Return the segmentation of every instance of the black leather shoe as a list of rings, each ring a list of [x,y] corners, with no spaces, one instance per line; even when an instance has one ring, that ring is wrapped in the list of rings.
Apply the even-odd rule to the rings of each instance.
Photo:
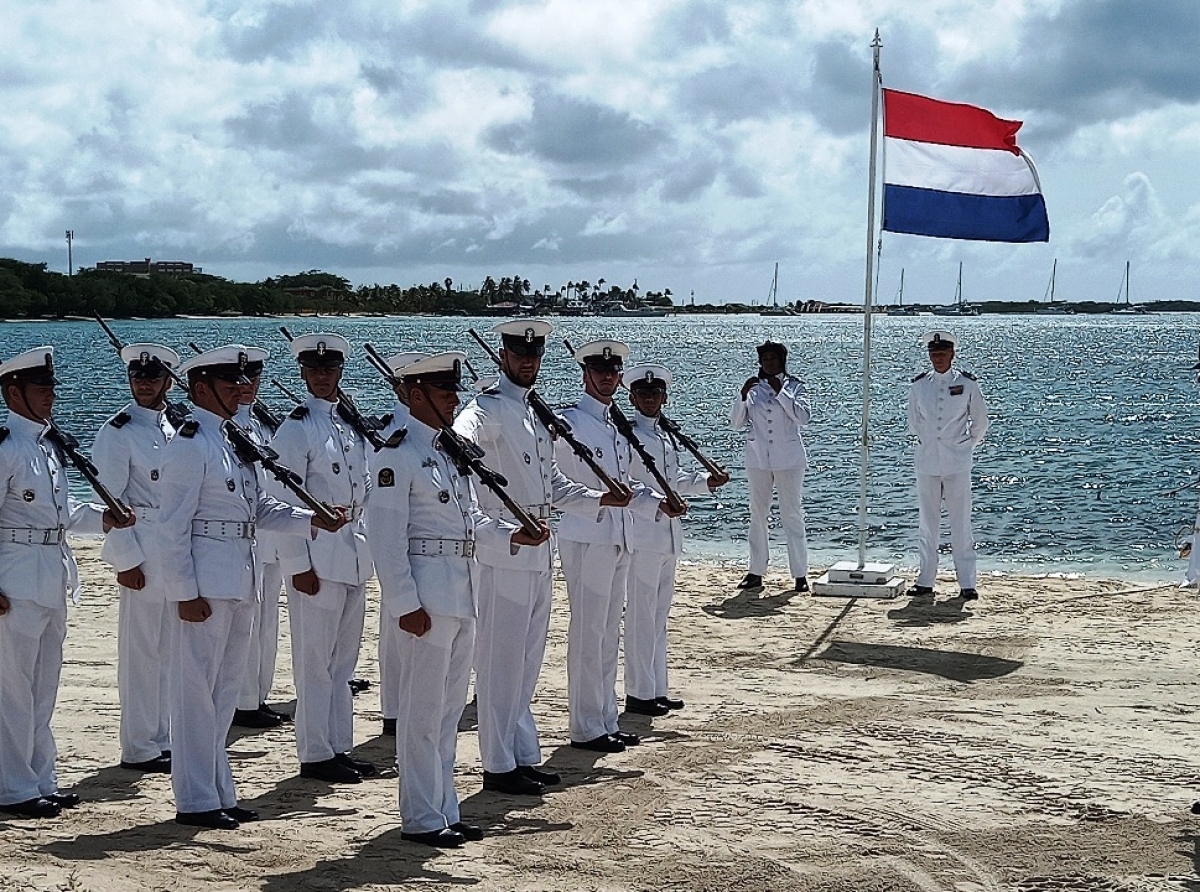
[[[79,805],[82,800],[78,793],[70,792],[57,792],[43,797],[62,808],[70,809]]]
[[[1200,801],[1194,801],[1190,809],[1192,814],[1200,814]]]
[[[561,783],[561,776],[557,773],[542,770],[534,766],[518,766],[517,770],[523,774],[524,776],[545,786],[553,786]]]
[[[418,833],[401,832],[401,839],[435,847],[455,848],[460,847],[464,844],[465,838],[463,834],[451,828],[444,828],[440,830]]]
[[[934,595],[934,588],[931,586],[927,586],[915,585],[911,591],[912,596],[916,597],[929,596]]]
[[[245,823],[260,821],[260,815],[258,811],[237,806],[223,809],[223,811],[229,816],[240,823]]]
[[[209,829],[234,830],[240,826],[237,820],[221,809],[215,809],[210,811],[194,812],[177,812],[175,822],[182,825],[199,827]]]
[[[353,758],[349,753],[338,753],[333,758],[342,764],[355,770],[364,777],[371,777],[377,775],[377,769],[375,765],[371,763]]]
[[[809,592],[809,585],[806,577],[795,577],[795,591],[799,593]]]
[[[371,683],[369,680],[358,678],[351,678],[348,682],[353,697],[358,695],[358,694],[367,690],[371,687]]]
[[[959,597],[964,601],[972,601],[978,599],[977,589],[971,588],[960,590]]]
[[[622,752],[626,749],[626,745],[614,736],[605,734],[587,741],[571,741],[570,746],[574,748],[606,753],[613,753]]]
[[[641,741],[640,737],[636,734],[621,731],[617,731],[610,735],[614,739],[626,747],[631,747],[640,745]]]
[[[484,837],[484,832],[481,827],[474,825],[464,823],[460,821],[450,825],[449,829],[460,834],[466,841],[481,841]]]
[[[301,763],[300,776],[304,778],[316,779],[332,783],[351,783],[356,784],[362,782],[362,776],[360,772],[333,757],[319,762]]]
[[[680,710],[684,708],[684,701],[681,699],[673,698],[666,696],[661,696],[656,698],[655,698],[657,702],[665,706],[670,710]]]
[[[397,732],[397,718],[384,718],[382,721],[382,729],[381,734],[384,736],[388,736],[395,737]]]
[[[152,759],[139,762],[130,762],[123,760],[119,763],[121,768],[146,773],[165,773],[169,774],[171,771],[171,760],[169,756],[160,756]]]
[[[741,582],[736,587],[743,590],[762,588],[763,584],[762,576],[748,572]]]
[[[56,817],[61,813],[62,807],[57,803],[47,798],[36,797],[32,799],[17,803],[0,805],[0,812],[28,818],[49,818]]]
[[[282,724],[282,720],[275,716],[263,712],[258,709],[248,710],[236,709],[231,724],[238,727],[263,729],[277,727]]]
[[[483,789],[512,795],[540,795],[544,790],[543,784],[529,777],[518,768],[507,772],[483,772]]]
[[[261,703],[258,708],[258,712],[262,713],[270,717],[277,719],[279,723],[289,723],[293,721],[293,716],[279,711],[272,708],[265,703]]]
[[[668,707],[660,703],[655,699],[644,699],[628,696],[627,695],[625,703],[625,712],[649,716],[662,716],[667,715],[670,711]]]

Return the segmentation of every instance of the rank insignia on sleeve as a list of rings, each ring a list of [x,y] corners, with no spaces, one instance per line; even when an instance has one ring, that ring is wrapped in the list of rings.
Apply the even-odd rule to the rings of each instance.
[[[962,395],[964,391],[964,385],[954,385],[949,388],[950,395]]]
[[[26,503],[35,501],[35,492],[31,489],[25,489],[22,494],[22,498]]]
[[[448,491],[444,490],[441,490],[438,497],[440,502],[444,504],[448,503],[450,500],[450,495]]]
[[[394,471],[390,468],[381,468],[378,475],[378,485],[381,487],[394,487],[395,483]]]

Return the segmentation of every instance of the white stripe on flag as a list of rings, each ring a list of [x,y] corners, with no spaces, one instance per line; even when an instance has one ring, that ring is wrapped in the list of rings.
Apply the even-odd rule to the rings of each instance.
[[[1028,163],[1022,156],[1003,151],[939,145],[887,137],[885,141],[884,180],[886,184],[978,195],[1005,196],[1036,194],[1040,192],[1036,179]]]

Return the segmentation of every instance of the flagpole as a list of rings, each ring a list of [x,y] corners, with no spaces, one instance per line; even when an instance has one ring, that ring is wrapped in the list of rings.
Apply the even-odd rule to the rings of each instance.
[[[881,85],[880,55],[882,44],[878,28],[873,39],[872,105],[870,135],[869,187],[864,314],[863,390],[860,453],[860,480],[858,514],[858,566],[861,570],[866,564],[866,542],[868,526],[867,509],[867,483],[869,467],[869,434],[871,367],[871,323],[873,300],[875,229],[876,205],[879,104]]]

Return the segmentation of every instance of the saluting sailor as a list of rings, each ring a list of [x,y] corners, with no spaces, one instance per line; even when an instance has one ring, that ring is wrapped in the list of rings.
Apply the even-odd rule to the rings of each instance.
[[[932,368],[913,379],[908,398],[907,413],[909,430],[918,438],[915,454],[919,517],[920,566],[913,592],[914,596],[933,596],[937,572],[941,509],[944,502],[948,516],[953,560],[961,598],[968,601],[977,598],[976,552],[971,525],[971,475],[974,448],[982,442],[989,426],[987,407],[976,377],[953,366],[958,339],[948,331],[934,329],[923,336]]]
[[[353,758],[353,700],[349,685],[358,659],[365,619],[365,584],[373,574],[364,512],[372,489],[365,440],[339,412],[339,388],[349,344],[344,337],[326,332],[297,336],[289,343],[310,397],[283,421],[272,442],[282,464],[295,472],[312,495],[327,503],[346,506],[350,522],[335,534],[320,536],[311,541],[295,537],[280,538],[279,551],[285,575],[291,636],[293,673],[297,695],[295,726],[301,776],[332,782],[356,783],[377,772],[373,764]]]
[[[561,780],[557,773],[539,768],[542,758],[538,732],[531,707],[544,657],[552,602],[552,549],[510,549],[503,543],[493,545],[483,542],[479,548],[480,578],[479,617],[476,652],[476,684],[479,742],[486,790],[533,796]],[[500,336],[501,374],[496,384],[483,391],[460,413],[454,429],[486,451],[488,465],[508,480],[508,494],[534,517],[547,520],[552,507],[594,518],[602,505],[617,504],[611,495],[572,481],[559,470],[551,436],[529,405],[528,396],[538,377],[551,325],[543,320],[517,320],[498,324],[491,330]],[[487,488],[479,493],[481,507],[488,516],[507,522],[515,520],[498,498]]]
[[[169,673],[168,652],[172,619],[163,586],[164,579],[153,539],[164,450],[176,429],[168,410],[167,395],[173,385],[169,371],[179,365],[180,357],[174,350],[159,344],[139,343],[122,347],[120,357],[127,365],[128,384],[133,400],[101,426],[95,437],[92,456],[101,480],[110,491],[138,513],[137,526],[108,534],[100,556],[115,569],[119,594],[118,617],[118,688],[120,711],[121,768],[150,773],[171,772]]]
[[[247,365],[265,359],[265,350],[235,344],[209,350],[181,364],[196,411],[167,446],[162,471],[158,533],[168,601],[175,602],[177,618],[172,631],[172,783],[175,793],[178,823],[217,829],[237,829],[239,822],[257,820],[257,813],[239,806],[226,748],[226,738],[246,664],[256,592],[255,538],[259,528],[308,539],[319,529],[336,532],[346,521],[340,511],[334,524],[326,524],[309,511],[276,500],[262,487],[262,472],[235,451],[224,431],[248,393]]]
[[[625,616],[624,665],[625,711],[657,717],[684,706],[683,700],[670,697],[667,662],[668,617],[674,594],[677,560],[683,549],[683,527],[681,519],[659,513],[651,520],[634,514],[630,519],[632,530],[632,558]],[[664,478],[680,496],[709,495],[730,481],[728,474],[712,475],[703,470],[689,471],[681,466],[679,444],[659,423],[673,376],[663,364],[648,362],[634,365],[624,370],[623,379],[630,392],[634,429]],[[656,487],[656,481],[637,452],[633,453],[632,479],[648,488]]]
[[[619,658],[620,628],[628,581],[634,533],[631,518],[635,513],[651,521],[658,512],[675,517],[683,511],[673,511],[661,494],[634,483],[634,497],[627,508],[601,508],[594,516],[565,515],[559,524],[558,543],[571,611],[568,632],[568,684],[571,746],[599,752],[620,752],[641,742],[637,735],[619,730],[615,686]],[[611,420],[612,399],[620,384],[624,359],[630,354],[628,346],[617,340],[595,340],[580,347],[574,355],[582,370],[584,393],[575,406],[562,411],[578,440],[591,448],[599,465],[616,481],[629,484],[633,449]],[[568,477],[591,484],[599,482],[593,472],[560,440],[555,446],[558,463]]]
[[[57,749],[50,725],[59,684],[66,627],[66,597],[78,603],[79,581],[75,559],[66,539],[67,530],[94,534],[117,526],[112,515],[97,505],[76,503],[70,498],[63,454],[55,444],[48,423],[55,400],[54,347],[44,346],[31,349],[0,364],[0,393],[8,410],[7,427],[0,427],[0,762],[0,812],[31,818],[49,818],[80,802],[78,794],[59,792],[55,764]]]
[[[536,539],[510,522],[491,520],[479,510],[471,482],[443,449],[442,428],[449,424],[460,401],[462,352],[447,352],[418,361],[398,370],[410,410],[407,435],[400,445],[379,455],[375,490],[368,508],[370,528],[378,540],[390,543],[376,557],[384,611],[400,628],[400,711],[397,732],[402,838],[438,847],[455,847],[482,838],[481,828],[462,822],[454,781],[457,726],[467,692],[476,623],[475,542],[513,551],[535,550],[550,538],[545,525]]]

